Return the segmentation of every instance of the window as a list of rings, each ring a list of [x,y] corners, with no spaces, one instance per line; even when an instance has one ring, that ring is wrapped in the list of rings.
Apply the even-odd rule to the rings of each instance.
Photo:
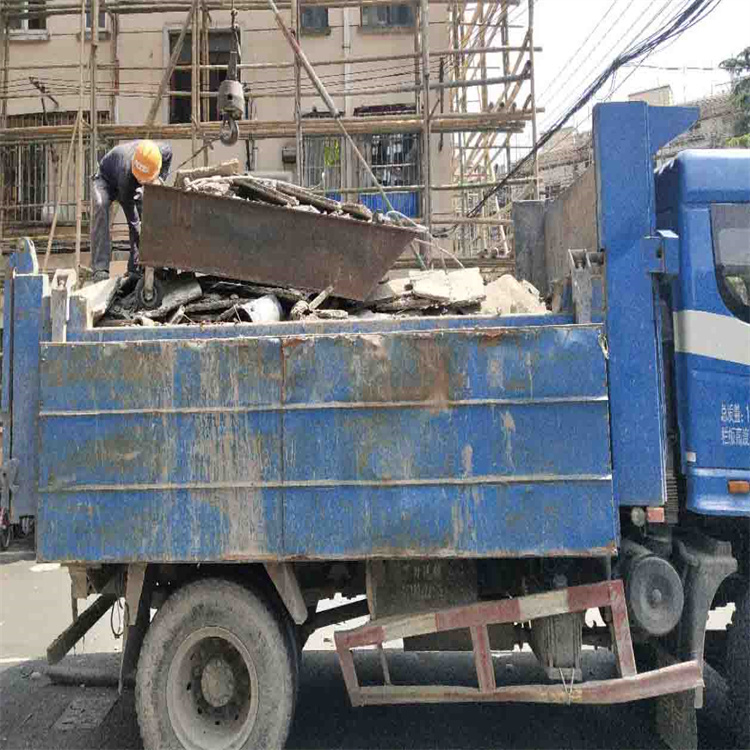
[[[413,28],[415,24],[415,15],[414,6],[407,4],[394,4],[390,5],[364,6],[361,10],[361,24],[364,29],[395,28]]]
[[[421,178],[420,134],[408,133],[406,134],[377,134],[362,136],[359,140],[359,145],[379,183],[386,188],[406,187],[420,184]],[[388,190],[388,197],[394,209],[413,218],[420,216],[420,192],[411,190]],[[369,192],[359,194],[359,200],[373,210],[387,212],[388,208],[379,192]],[[371,178],[360,164],[358,176],[358,186],[364,188],[374,188]]]
[[[323,192],[336,199],[340,198],[340,190],[342,186],[341,165],[342,139],[335,136],[305,136],[303,140],[304,186]]]
[[[15,230],[23,230],[48,226],[52,222],[56,200],[60,198],[59,224],[75,222],[75,199],[76,189],[74,164],[72,164],[67,181],[60,192],[60,181],[69,143],[48,141],[32,142],[15,140],[9,135],[0,147],[0,183],[4,191],[0,197],[0,203],[4,208],[5,225]],[[8,129],[18,129],[42,126],[72,125],[77,117],[77,111],[56,111],[31,113],[8,116]],[[87,201],[90,183],[89,174],[89,160],[87,155],[83,159],[84,177],[84,207]],[[112,145],[101,138],[99,146],[99,159]],[[109,112],[101,111],[98,118],[101,125],[109,122]],[[88,112],[84,112],[84,120],[88,123]],[[74,160],[78,156],[74,150]]]
[[[187,94],[186,96],[171,96],[169,103],[169,123],[190,123],[192,110],[190,97],[192,82],[192,70],[174,70],[171,81],[171,90]],[[232,30],[213,31],[209,32],[209,65],[228,65],[232,42]],[[177,62],[178,66],[189,66],[192,62],[192,46],[191,33],[187,33]],[[209,70],[208,92],[216,94],[220,84],[227,76],[227,70]],[[208,121],[219,121],[216,96],[208,100],[209,104]],[[171,55],[179,35],[179,31],[169,32],[169,46]]]
[[[107,30],[107,15],[105,11],[101,9],[103,4],[103,0],[99,0],[98,23],[98,28],[101,30]],[[88,0],[87,5],[88,9],[86,13],[86,29],[90,31],[92,27],[91,22],[91,0]]]
[[[314,7],[305,7],[301,9],[300,28],[302,33],[327,33],[330,31],[328,17],[328,9],[324,7]]]
[[[46,30],[46,17],[43,15],[32,15],[22,18],[10,18],[8,23],[11,32],[42,32]],[[20,3],[20,10],[27,11],[30,13],[39,12],[43,12],[46,8],[46,0],[28,0],[25,2]]]
[[[750,204],[712,204],[711,209],[711,218],[716,276],[720,293],[729,310],[740,319],[750,323]]]

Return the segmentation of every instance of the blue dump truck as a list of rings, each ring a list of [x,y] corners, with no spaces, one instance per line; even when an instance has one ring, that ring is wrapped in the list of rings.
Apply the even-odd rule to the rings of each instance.
[[[471,701],[607,704],[654,698],[659,731],[674,748],[696,745],[695,710],[702,702],[704,657],[725,675],[739,746],[750,734],[750,151],[686,151],[654,173],[656,151],[695,121],[696,110],[624,103],[594,109],[595,195],[585,209],[595,216],[596,246],[567,245],[568,281],[560,287],[558,311],[545,316],[466,316],[141,328],[93,327],[90,296],[72,292],[63,275],[51,287],[27,241],[14,256],[5,288],[4,327],[2,512],[7,524],[35,515],[37,558],[69,566],[74,600],[99,595],[49,648],[49,661],[57,662],[118,598],[125,598],[126,632],[120,673],[125,687],[134,680],[138,717],[145,748],[264,748],[284,745],[293,714],[301,646],[315,629],[369,613],[366,625],[336,631],[335,646],[352,705]],[[392,678],[384,643],[401,639],[405,649],[474,651],[475,685],[425,685]],[[529,643],[539,665],[531,682],[497,666],[493,653]],[[580,662],[591,644],[612,650],[612,677],[588,681]],[[380,684],[361,679],[354,656],[363,647],[374,647],[383,662]],[[730,626],[706,633],[710,611],[734,603]],[[318,613],[318,602],[337,593],[354,601]],[[583,616],[594,609],[601,617],[594,626]]]

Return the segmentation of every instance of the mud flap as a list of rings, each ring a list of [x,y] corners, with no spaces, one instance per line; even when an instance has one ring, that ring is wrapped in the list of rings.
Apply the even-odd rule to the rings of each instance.
[[[697,718],[695,706],[695,691],[689,691],[660,696],[655,699],[655,714],[657,734],[664,743],[673,750],[697,750]],[[657,669],[679,663],[677,659],[662,649],[656,649]]]

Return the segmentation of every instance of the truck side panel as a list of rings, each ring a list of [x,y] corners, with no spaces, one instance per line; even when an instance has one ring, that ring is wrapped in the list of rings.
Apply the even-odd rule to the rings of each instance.
[[[368,334],[42,345],[39,555],[46,560],[208,560],[435,555],[458,556],[605,554],[617,541],[617,520],[612,497],[606,371],[598,326],[536,326],[520,328]]]

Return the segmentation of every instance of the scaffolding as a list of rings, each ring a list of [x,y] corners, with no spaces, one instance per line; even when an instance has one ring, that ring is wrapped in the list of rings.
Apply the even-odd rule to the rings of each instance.
[[[247,115],[240,123],[240,136],[247,144],[246,168],[254,169],[257,143],[267,138],[295,142],[284,150],[284,163],[293,164],[296,181],[382,209],[382,191],[391,196],[394,207],[430,228],[434,236],[462,258],[508,256],[512,251],[510,212],[502,197],[488,202],[476,217],[471,210],[519,154],[537,141],[534,93],[534,0],[499,0],[463,3],[452,0],[425,0],[395,4],[379,0],[284,0],[277,4],[332,96],[344,101],[340,121],[353,139],[345,141],[334,118],[302,106],[317,95],[290,48],[282,61],[253,59],[238,66],[249,91]],[[77,264],[86,242],[90,177],[103,153],[116,142],[143,137],[189,142],[192,166],[208,163],[210,145],[220,133],[215,93],[227,67],[221,18],[234,8],[247,25],[269,6],[263,0],[3,0],[0,14],[0,244],[24,233],[48,244],[48,249],[75,248]],[[344,24],[342,54],[316,58],[301,27],[327,23],[328,9],[341,9],[344,18],[352,8],[361,10],[361,26],[385,26],[413,36],[413,50],[373,55],[351,55],[351,25]],[[68,57],[44,66],[43,76],[29,76],[29,63],[15,52],[14,36],[43,34],[48,20],[70,15],[77,23],[77,60]],[[163,26],[169,56],[161,63],[122,64],[124,45],[139,43],[134,17],[164,13],[181,14],[181,22]],[[147,100],[142,123],[120,123],[119,104],[131,96]],[[260,119],[256,112],[265,99],[293,102],[289,119]],[[536,169],[512,185],[528,198],[539,195]],[[20,115],[9,110],[9,102],[38,98],[42,112]],[[450,165],[442,179],[435,179],[437,161],[448,150]],[[351,107],[354,97],[372,98],[374,105]],[[365,170],[350,152],[355,147],[366,156]],[[108,59],[100,58],[100,35],[106,37]],[[277,28],[261,30],[278,35],[278,45],[287,45]],[[430,4],[440,8],[439,26],[430,12]],[[379,103],[398,94],[399,105]],[[61,107],[58,100],[75,101],[75,106]]]

